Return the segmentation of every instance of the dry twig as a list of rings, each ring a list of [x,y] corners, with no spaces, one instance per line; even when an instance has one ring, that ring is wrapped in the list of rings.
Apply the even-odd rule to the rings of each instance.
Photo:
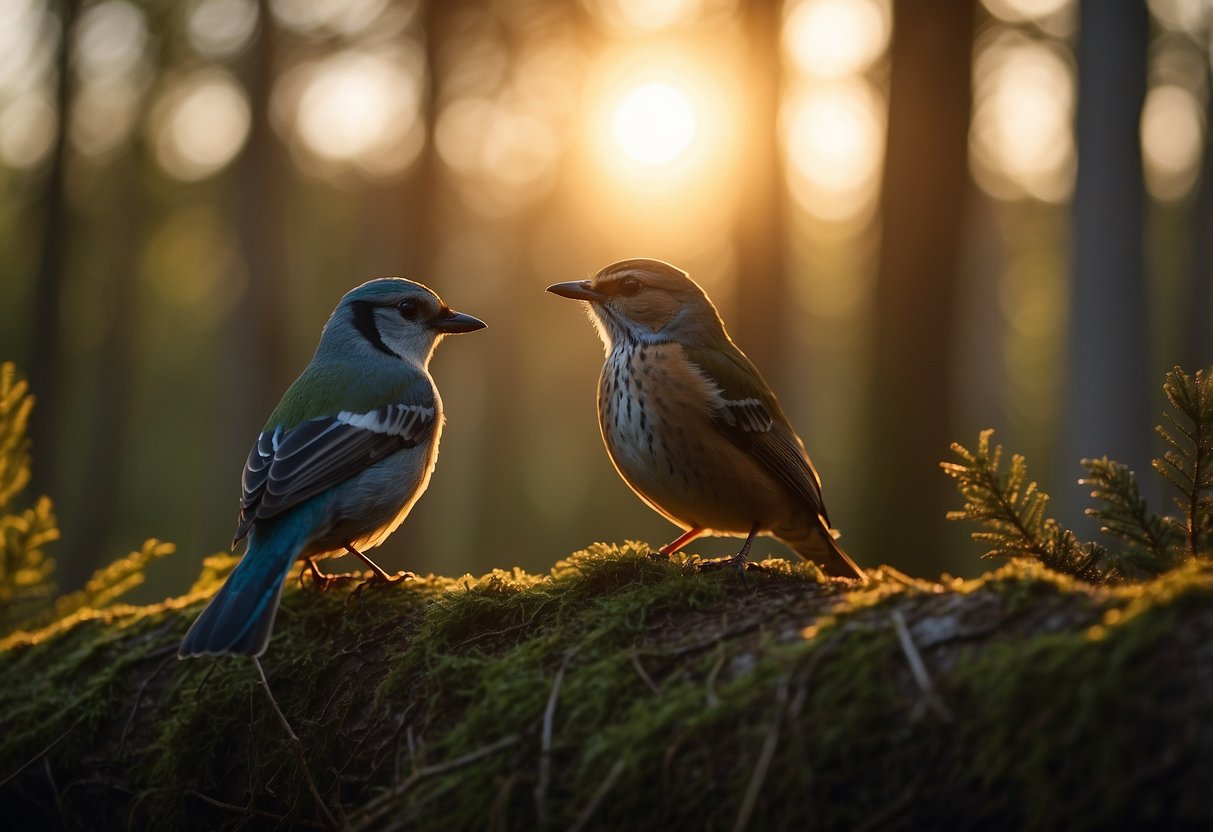
[[[415,770],[411,775],[394,788],[383,793],[366,804],[361,811],[366,815],[354,829],[359,830],[367,828],[392,808],[392,801],[423,780],[462,768],[514,744],[519,741],[519,735],[510,735],[452,760]]]
[[[923,697],[922,701],[935,712],[938,717],[945,722],[952,722],[953,716],[936,691],[920,654],[909,632],[904,616],[900,610],[894,609],[891,616],[900,644],[906,656],[914,678],[920,689]]]
[[[760,750],[757,761],[733,827],[733,832],[744,832],[748,824],[754,810],[778,742],[781,724],[785,714],[788,696],[789,678],[785,675],[780,681],[776,691],[776,705],[770,728]]]
[[[642,680],[652,692],[655,695],[659,696],[661,692],[659,687],[653,680],[642,665],[639,656],[636,652],[632,652],[630,656],[631,663]]]
[[[266,675],[258,657],[254,656],[252,661],[259,675],[262,687],[279,721],[286,732],[299,763],[307,786],[319,810],[330,828],[338,828],[339,824],[321,797],[309,769],[302,744],[278,704],[270,689]]]
[[[624,759],[620,758],[615,763],[610,770],[574,823],[570,828],[568,832],[581,832],[587,825],[600,804],[622,774],[626,766]]]
[[[575,647],[567,651],[557,671],[544,713],[540,761],[538,781],[534,791],[539,827],[547,826],[546,796],[548,785],[550,781],[552,736],[554,716],[560,688],[566,671],[572,659],[578,651],[579,647]]]

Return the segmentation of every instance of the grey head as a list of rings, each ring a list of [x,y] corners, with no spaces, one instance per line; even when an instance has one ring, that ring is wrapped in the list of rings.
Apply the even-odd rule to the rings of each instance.
[[[402,278],[378,278],[358,286],[343,297],[326,324],[317,351],[317,356],[345,354],[352,350],[372,360],[390,358],[421,366],[427,363],[438,341],[445,335],[470,332],[486,327],[482,321],[470,315],[454,311],[435,293],[423,284]]]

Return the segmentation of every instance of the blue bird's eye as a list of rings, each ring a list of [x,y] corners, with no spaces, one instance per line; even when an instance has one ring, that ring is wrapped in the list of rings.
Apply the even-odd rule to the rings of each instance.
[[[406,299],[401,301],[397,304],[397,308],[404,319],[411,321],[416,319],[419,311],[418,305],[415,300]]]

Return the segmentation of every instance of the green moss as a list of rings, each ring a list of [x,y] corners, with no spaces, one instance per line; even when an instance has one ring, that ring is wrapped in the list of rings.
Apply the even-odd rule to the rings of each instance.
[[[1154,754],[1189,755],[1211,771],[1207,702],[1200,717],[1186,712],[1184,704],[1198,690],[1195,672],[1176,658],[1190,637],[1208,638],[1207,618],[1199,635],[1183,632],[1185,606],[1208,613],[1213,603],[1213,578],[1206,567],[1187,566],[1148,584],[1103,594],[1104,608],[1091,625],[992,644],[966,658],[950,677],[956,696],[972,713],[965,730],[975,750],[971,772],[975,786],[993,798],[983,806],[993,820],[1010,812],[1019,814],[1027,828],[1111,828],[1130,816],[1158,823],[1172,817],[1207,817],[1209,810],[1204,794],[1163,781],[1166,763]],[[1156,693],[1147,700],[1140,697],[1147,689]],[[1175,721],[1194,723],[1176,730]]]
[[[320,592],[289,585],[265,667],[273,690],[305,747],[308,767],[330,810],[357,828],[567,828],[592,808],[592,827],[732,828],[743,813],[750,829],[888,827],[1107,827],[1128,818],[1187,823],[1210,820],[1189,772],[1213,765],[1209,684],[1190,657],[1212,636],[1213,572],[1195,564],[1140,586],[1096,589],[1028,563],[1010,563],[978,580],[938,585],[881,573],[864,589],[821,579],[817,570],[770,560],[763,571],[697,573],[695,557],[653,561],[642,544],[590,547],[540,575],[498,570],[477,578],[426,577],[394,586]],[[47,823],[47,807],[61,806],[66,823],[181,829],[290,824],[319,817],[295,757],[246,660],[176,661],[175,646],[224,567],[212,562],[208,581],[182,600],[75,616],[38,633],[15,635],[0,650],[0,780],[32,760],[47,765],[61,789],[57,803],[39,766],[30,765],[3,787],[19,821]],[[926,707],[893,624],[894,611],[909,622],[951,722]]]

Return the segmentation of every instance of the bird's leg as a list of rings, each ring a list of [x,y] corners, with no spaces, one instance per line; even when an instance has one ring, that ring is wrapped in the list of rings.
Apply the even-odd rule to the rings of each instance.
[[[314,557],[310,557],[305,560],[306,565],[306,569],[301,572],[299,578],[301,587],[303,584],[303,575],[311,573],[313,585],[319,590],[324,590],[336,580],[336,576],[330,575],[321,571],[316,562]]]
[[[672,554],[676,553],[703,533],[703,528],[697,527],[693,527],[673,541],[661,547],[656,553],[652,553],[650,557],[661,559],[668,559]]]
[[[303,577],[309,573],[312,577],[312,582],[316,589],[322,591],[328,589],[332,584],[344,581],[348,581],[356,577],[360,577],[360,573],[346,573],[332,574],[323,572],[318,566],[314,557],[310,557],[305,560],[306,567],[301,572],[299,578],[301,587],[303,583]]]
[[[390,584],[409,579],[416,579],[416,574],[409,572],[399,572],[394,576],[389,575],[371,559],[366,555],[348,543],[343,545],[348,552],[358,557],[370,567],[375,576],[370,581],[377,581]]]
[[[700,571],[713,570],[735,565],[742,577],[747,569],[751,567],[758,568],[751,563],[748,558],[752,543],[758,532],[761,524],[755,520],[740,550],[733,556],[702,562],[699,567]]]

